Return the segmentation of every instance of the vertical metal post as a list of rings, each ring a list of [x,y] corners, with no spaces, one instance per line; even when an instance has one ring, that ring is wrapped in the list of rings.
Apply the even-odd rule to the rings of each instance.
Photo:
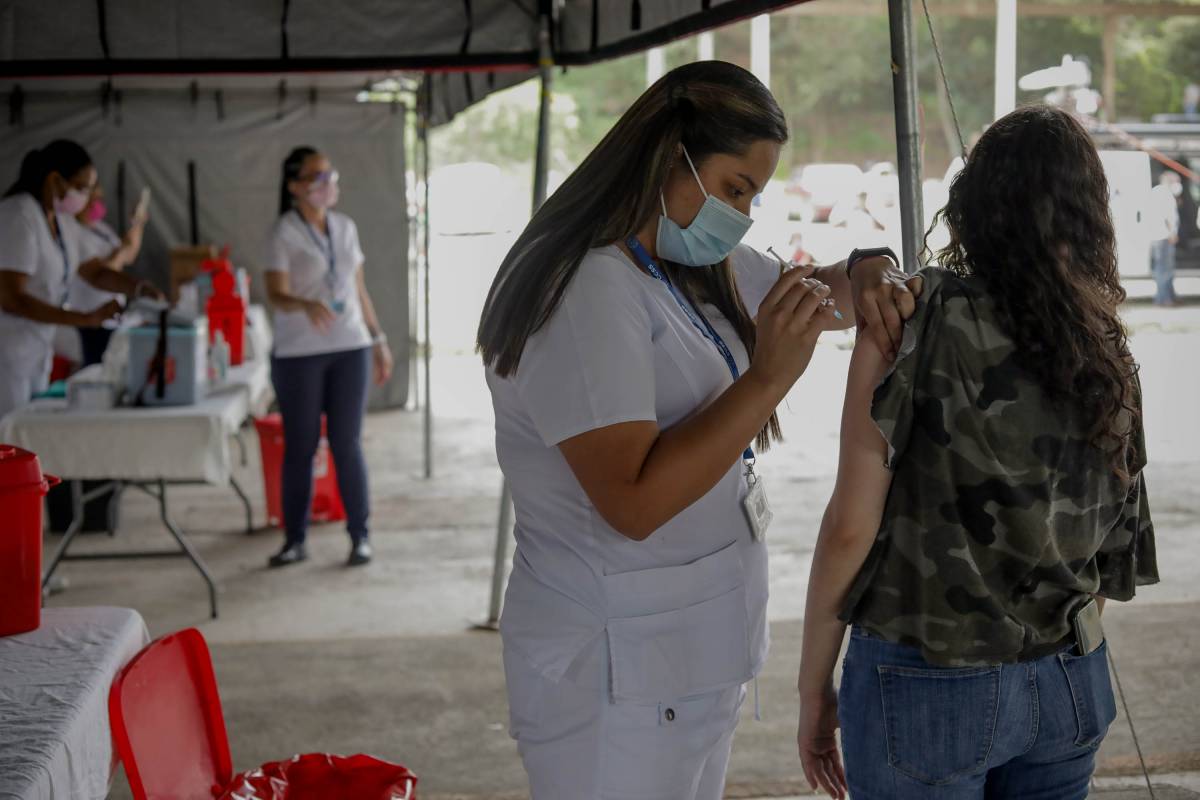
[[[1109,122],[1115,122],[1117,118],[1116,110],[1117,80],[1117,71],[1116,67],[1117,57],[1116,46],[1121,20],[1115,15],[1110,15],[1105,20],[1102,42],[1103,60],[1102,98],[1103,102],[1103,118]]]
[[[651,86],[664,75],[666,71],[665,52],[664,48],[660,47],[655,47],[646,51],[646,83],[647,87]]]
[[[921,182],[922,174],[917,98],[916,41],[910,0],[888,0],[889,13],[897,153],[903,250],[902,255],[905,271],[914,272],[919,268],[918,260],[924,219]]]
[[[765,86],[769,87],[771,78],[770,61],[770,28],[771,20],[769,14],[761,14],[751,19],[751,71]]]
[[[715,34],[711,31],[702,32],[697,38],[698,46],[698,60],[702,61],[713,60],[715,51]]]
[[[423,202],[424,213],[421,222],[424,253],[424,288],[423,299],[424,321],[424,336],[423,361],[425,378],[423,418],[424,436],[424,473],[426,480],[433,476],[433,435],[431,361],[431,267],[430,210],[429,206],[430,192],[429,184],[430,166],[429,124],[432,108],[432,75],[426,74],[423,85],[423,94],[419,103],[418,128],[422,156]]]
[[[542,11],[539,35],[539,73],[541,86],[538,127],[534,169],[532,213],[535,214],[546,198],[547,192],[553,57],[550,34],[551,19],[547,10]],[[502,484],[494,557],[488,619],[478,627],[494,630],[498,629],[502,605],[506,562],[508,558],[508,546],[513,524],[513,514],[511,488],[505,478]]]
[[[997,0],[996,42],[995,55],[994,119],[998,119],[1012,111],[1016,107],[1017,67],[1017,0]]]

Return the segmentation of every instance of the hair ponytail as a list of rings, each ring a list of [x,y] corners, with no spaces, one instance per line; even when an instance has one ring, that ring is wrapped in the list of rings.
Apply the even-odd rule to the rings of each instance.
[[[284,160],[282,167],[282,177],[281,182],[279,212],[281,216],[293,208],[293,197],[288,185],[292,181],[298,179],[303,169],[304,162],[311,156],[319,153],[316,149],[306,146],[301,146],[293,149]]]
[[[5,196],[12,196],[25,192],[40,201],[45,181],[49,175],[56,172],[68,180],[72,179],[82,170],[92,165],[91,157],[82,146],[73,141],[60,139],[53,141],[43,148],[29,151],[22,160],[17,181],[6,191]]]

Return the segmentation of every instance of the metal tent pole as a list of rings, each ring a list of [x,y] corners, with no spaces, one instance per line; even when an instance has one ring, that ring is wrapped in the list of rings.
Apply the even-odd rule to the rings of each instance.
[[[534,171],[532,213],[536,212],[546,198],[547,191],[553,56],[551,47],[550,30],[551,19],[548,11],[543,9],[539,34],[539,72],[541,87],[537,138]],[[508,558],[508,548],[513,522],[513,513],[511,491],[508,481],[503,479],[494,557],[488,618],[480,627],[494,630],[498,629],[503,595],[506,562]]]
[[[919,257],[924,219],[921,180],[921,163],[918,116],[916,59],[916,41],[910,0],[888,0],[889,13],[898,170],[903,248],[902,256],[904,269],[911,273],[919,269]]]
[[[430,167],[429,123],[432,109],[432,77],[426,73],[423,88],[423,95],[419,103],[418,128],[422,157],[423,198],[422,241],[424,249],[424,290],[423,294],[424,330],[423,364],[425,377],[423,418],[424,438],[424,473],[426,480],[433,476],[433,432],[431,366],[431,321],[430,317],[431,279],[430,254],[431,247],[429,219],[430,211],[429,205],[430,191],[429,187]]]

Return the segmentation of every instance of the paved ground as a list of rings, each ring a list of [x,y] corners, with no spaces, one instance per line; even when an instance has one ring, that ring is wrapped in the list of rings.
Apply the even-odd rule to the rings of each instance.
[[[371,416],[365,437],[373,480],[375,564],[354,572],[341,567],[349,543],[336,525],[313,530],[311,561],[286,571],[262,568],[280,538],[277,532],[239,533],[240,510],[231,491],[182,486],[172,491],[173,512],[221,580],[222,618],[210,622],[203,583],[185,562],[72,562],[61,568],[71,585],[51,605],[121,604],[139,609],[155,635],[195,624],[211,641],[237,768],[307,750],[370,752],[406,763],[422,775],[423,798],[523,797],[526,784],[508,735],[497,637],[469,629],[485,616],[500,480],[492,450],[489,402],[473,357],[439,354],[434,363],[437,461],[434,480],[422,480],[420,416],[406,411]],[[1143,372],[1151,463],[1148,478],[1157,523],[1162,585],[1145,589],[1134,604],[1111,605],[1106,620],[1122,683],[1161,798],[1197,797],[1200,768],[1200,631],[1194,626],[1200,595],[1200,305],[1165,312],[1134,303],[1126,312]],[[848,339],[836,335],[825,340],[782,416],[788,443],[762,460],[778,515],[772,534],[772,617],[775,645],[762,682],[765,721],[745,720],[734,748],[729,797],[803,795],[793,751],[794,713],[793,691],[804,590],[819,516],[829,492]],[[1122,713],[1101,750],[1097,796],[1146,797],[1126,719]],[[123,527],[116,541],[91,534],[80,549],[131,547],[163,541],[151,502],[131,494],[123,505]],[[258,462],[253,453],[240,475],[262,513]],[[120,778],[112,797],[129,797]]]

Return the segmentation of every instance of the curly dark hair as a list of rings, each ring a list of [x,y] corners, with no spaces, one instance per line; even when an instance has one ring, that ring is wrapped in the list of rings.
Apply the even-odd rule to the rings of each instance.
[[[971,151],[963,169],[952,182],[947,206],[938,214],[950,230],[950,243],[937,254],[941,265],[957,273],[982,278],[997,305],[1006,334],[1014,340],[1023,363],[1053,402],[1081,413],[1090,441],[1105,453],[1114,472],[1125,479],[1134,458],[1140,424],[1140,401],[1137,371],[1117,309],[1126,297],[1117,270],[1115,234],[1109,211],[1109,189],[1100,158],[1087,132],[1070,113],[1045,105],[1033,105],[1012,112],[990,126]]]

